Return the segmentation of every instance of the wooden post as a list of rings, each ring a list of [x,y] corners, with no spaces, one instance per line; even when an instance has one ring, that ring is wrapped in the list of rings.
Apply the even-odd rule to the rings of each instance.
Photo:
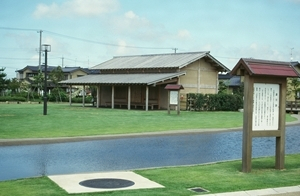
[[[287,83],[285,78],[282,78],[281,81],[280,98],[279,118],[285,120],[280,120],[279,123],[280,137],[276,137],[276,155],[275,168],[278,169],[284,169],[285,157],[285,123],[286,103],[285,96],[286,98]]]
[[[170,91],[168,89],[168,106],[167,104],[168,110],[168,114],[170,114]]]
[[[180,115],[180,94],[178,90],[177,106],[177,115]]]
[[[144,110],[148,111],[149,95],[149,88],[150,87],[146,86],[146,98],[145,103],[146,109]]]
[[[82,95],[83,107],[85,107],[85,85],[83,85],[83,93],[82,91],[83,94]]]
[[[130,110],[131,106],[131,86],[128,86],[128,110]]]
[[[242,171],[246,173],[251,172],[252,165],[251,161],[252,157],[252,104],[248,104],[252,101],[253,103],[253,79],[248,76],[250,75],[245,75],[244,78],[244,107],[243,120],[244,118],[243,125],[243,136],[242,157]]]
[[[72,85],[70,85],[69,94],[69,104],[71,107],[72,103]]]
[[[111,104],[111,108],[114,109],[114,86],[112,86],[112,91]]]
[[[100,96],[101,96],[100,92],[101,88],[99,84],[97,87],[97,101],[96,102],[97,106],[95,107],[99,108],[100,106]]]

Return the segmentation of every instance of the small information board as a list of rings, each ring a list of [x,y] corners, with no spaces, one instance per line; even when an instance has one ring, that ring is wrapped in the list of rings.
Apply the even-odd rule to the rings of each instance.
[[[177,105],[178,103],[178,93],[180,92],[176,91],[170,91],[170,104],[173,105]]]
[[[279,92],[280,88],[279,84],[256,83],[254,83],[253,90],[253,110],[252,125],[253,131],[264,130],[278,130],[279,128]]]
[[[184,89],[182,85],[176,84],[170,84],[166,85],[165,89],[168,90],[168,114],[170,114],[170,106],[176,106],[177,108],[177,113],[179,116],[180,112],[180,104],[179,91],[182,89]]]

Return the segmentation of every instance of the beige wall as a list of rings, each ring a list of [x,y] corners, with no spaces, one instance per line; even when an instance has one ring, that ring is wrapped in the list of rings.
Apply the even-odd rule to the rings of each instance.
[[[209,94],[213,94],[217,93],[218,85],[218,71],[212,66],[203,59],[201,59],[184,68],[180,71],[185,71],[186,75],[185,76],[181,76],[180,79],[179,83],[184,86],[184,90],[181,90],[181,93],[185,94],[190,93],[198,93]]]
[[[78,70],[69,74],[68,75],[68,79],[73,79],[79,77],[77,76],[82,76],[87,75],[87,73],[80,70]]]
[[[179,82],[184,88],[183,90],[180,90],[180,94],[181,98],[180,105],[181,110],[185,110],[186,108],[186,94],[191,93],[215,94],[218,92],[218,71],[211,64],[207,63],[204,59],[201,59],[187,66],[180,70],[186,72],[186,75],[180,77]]]

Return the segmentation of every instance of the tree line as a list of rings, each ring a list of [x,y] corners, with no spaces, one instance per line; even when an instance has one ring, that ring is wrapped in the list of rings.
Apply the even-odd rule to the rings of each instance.
[[[44,75],[41,71],[36,75],[34,75],[31,82],[27,82],[24,80],[20,80],[16,78],[8,79],[6,78],[7,74],[5,72],[5,68],[1,67],[0,70],[0,97],[3,97],[0,100],[24,101],[29,100],[41,99],[42,94],[40,93],[44,88]],[[62,97],[65,97],[65,93],[61,86],[59,82],[65,79],[65,77],[61,67],[59,65],[49,73],[49,77],[47,79],[47,84],[51,83],[51,97],[48,98],[54,101],[62,101]]]

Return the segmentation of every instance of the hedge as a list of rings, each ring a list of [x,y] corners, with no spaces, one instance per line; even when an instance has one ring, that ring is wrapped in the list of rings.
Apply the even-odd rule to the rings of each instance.
[[[12,101],[15,102],[25,102],[26,100],[26,98],[22,97],[17,97],[3,96],[5,97],[0,97],[0,102]]]
[[[189,105],[188,109],[190,110],[201,111],[236,111],[239,109],[243,108],[243,99],[240,95],[234,94],[200,94],[191,93],[187,94],[187,103]]]
[[[72,100],[72,103],[82,103],[83,101],[82,97],[75,97],[77,98],[72,98],[71,102]],[[92,103],[92,99],[94,99],[90,96],[86,97],[85,98],[85,103]]]

